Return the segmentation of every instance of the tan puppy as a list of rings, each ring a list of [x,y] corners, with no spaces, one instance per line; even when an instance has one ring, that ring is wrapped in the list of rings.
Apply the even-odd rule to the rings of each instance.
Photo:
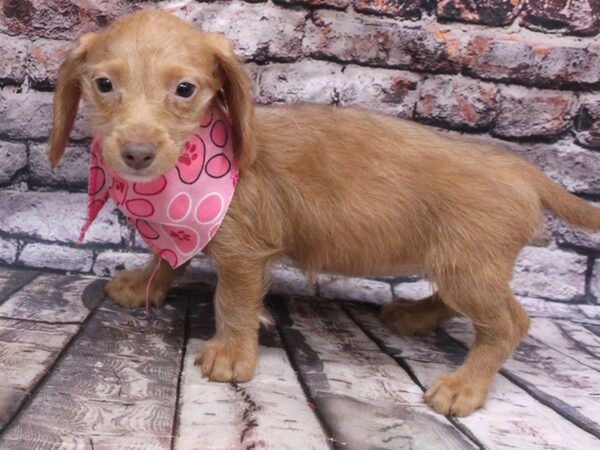
[[[269,286],[269,264],[284,255],[292,256],[309,275],[321,270],[353,275],[396,275],[419,270],[436,283],[440,292],[417,304],[398,301],[383,309],[383,322],[403,335],[431,332],[438,323],[459,313],[472,319],[477,337],[462,367],[439,378],[427,391],[424,398],[438,413],[465,415],[482,406],[495,374],[528,329],[529,317],[510,292],[509,283],[518,251],[537,233],[544,207],[577,226],[600,229],[600,211],[562,189],[534,167],[515,156],[466,140],[439,134],[424,126],[371,112],[322,106],[264,107],[254,108],[249,80],[229,41],[220,35],[202,33],[174,16],[159,12],[142,12],[120,19],[100,33],[84,35],[60,69],[55,96],[53,128],[50,145],[50,161],[55,167],[64,151],[82,93],[89,106],[92,130],[103,137],[102,155],[106,162],[126,179],[151,180],[175,165],[185,140],[195,128],[211,100],[222,90],[233,124],[235,149],[242,175],[225,221],[204,252],[216,262],[219,279],[215,297],[217,333],[196,358],[205,376],[218,381],[248,381],[254,374],[257,358],[257,333],[263,297]],[[144,269],[121,273],[107,285],[107,293],[122,306],[137,307],[143,303],[147,281],[156,264],[154,260]],[[133,141],[156,149],[150,166],[136,171],[127,166],[119,150]],[[161,268],[152,301],[161,304],[176,274],[166,262]],[[192,86],[190,97],[180,95],[182,82]]]

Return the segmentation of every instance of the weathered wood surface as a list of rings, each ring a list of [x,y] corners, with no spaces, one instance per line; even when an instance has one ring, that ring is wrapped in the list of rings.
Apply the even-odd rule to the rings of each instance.
[[[377,448],[384,449],[415,448],[444,449],[477,448],[473,442],[444,417],[436,414],[421,401],[422,391],[393,359],[381,352],[375,343],[366,336],[336,304],[316,304],[307,300],[291,299],[287,304],[289,311],[285,311],[284,305],[279,304],[277,319],[280,323],[282,336],[286,342],[316,404],[338,446],[356,449]]]
[[[550,408],[542,404],[503,376],[497,376],[492,387],[484,408],[466,418],[453,419],[469,430],[472,435],[487,448],[513,448],[517,449],[532,448],[593,448],[600,443],[595,437],[572,423]],[[402,337],[382,327],[372,308],[352,306],[346,308],[354,320],[370,335],[377,341],[385,352],[407,366],[425,388],[431,385],[437,377],[456,369],[463,361],[467,351],[465,347],[447,338],[444,333],[439,331],[428,336]]]
[[[524,339],[503,366],[502,373],[512,381],[542,403],[554,409],[579,427],[600,438],[600,375],[598,371],[550,347],[544,343],[546,331],[544,330],[540,340],[529,336]],[[469,347],[474,339],[473,329],[465,319],[454,319],[443,325],[443,329],[453,337]],[[540,330],[535,324],[538,319],[534,318],[532,322],[535,329]]]
[[[0,448],[21,450],[54,448],[95,449],[287,449],[518,448],[600,449],[597,433],[600,395],[600,308],[592,305],[536,307],[544,318],[533,319],[529,336],[495,381],[485,408],[467,418],[451,419],[434,414],[422,401],[422,390],[438,376],[460,365],[473,334],[463,321],[455,321],[428,337],[403,338],[386,331],[377,319],[374,308],[345,303],[272,297],[271,305],[278,322],[276,328],[261,332],[261,353],[256,377],[249,384],[209,383],[193,363],[196,355],[215,330],[210,288],[187,281],[172,291],[166,308],[152,309],[148,317],[144,310],[124,310],[103,299],[103,281],[86,278],[0,268]]]
[[[39,275],[39,272],[28,270],[20,270],[16,269],[0,268],[0,304],[11,295],[27,284],[37,276]]]
[[[69,322],[82,322],[96,305],[101,298],[96,293],[96,286],[103,281],[88,277],[51,274],[44,274],[39,276],[26,286],[16,292],[0,305],[0,317],[48,322],[52,323]],[[86,289],[95,295],[87,295]]]
[[[37,283],[41,276],[36,279],[37,272],[23,271],[25,272],[2,270],[0,279],[5,280],[2,285],[7,293],[12,293],[1,307],[0,320],[0,425],[1,430],[17,411],[50,369],[64,348],[80,328],[80,323],[64,324],[51,324],[37,321],[31,318],[42,316],[44,305],[34,293],[43,292],[43,286]],[[101,297],[101,281],[88,278],[74,277],[64,284],[65,276],[55,276],[51,278],[43,278],[48,282],[45,286],[65,311],[71,309],[79,312],[78,316],[81,322],[91,310],[86,308],[87,314],[83,315],[83,309],[79,307],[86,300],[91,308]],[[45,308],[52,308],[53,304],[47,304]],[[65,287],[64,293],[59,289]],[[28,281],[32,282],[23,288]],[[40,308],[40,314],[35,313]]]
[[[179,298],[175,303],[159,310],[153,309],[148,317],[143,310],[132,311],[126,310],[107,302],[94,312],[73,344],[67,348],[60,361],[30,403],[10,426],[0,440],[0,448],[21,448],[34,449],[57,448],[120,448],[165,449],[170,447],[176,410],[178,377],[183,345],[185,307],[181,303],[187,301]]]
[[[204,344],[213,334],[213,308],[211,303],[198,303],[192,306],[190,338],[187,343],[180,398],[179,424],[174,449],[207,449],[266,448],[286,450],[305,449],[329,449],[328,438],[307,401],[280,341],[275,329],[263,330],[261,338],[260,357],[256,375],[249,383],[211,383],[202,377],[199,367],[194,365],[194,359]]]

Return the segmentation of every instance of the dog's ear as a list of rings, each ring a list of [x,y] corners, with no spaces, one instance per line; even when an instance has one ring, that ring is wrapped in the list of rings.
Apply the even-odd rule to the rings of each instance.
[[[215,52],[215,63],[218,76],[222,77],[224,94],[232,124],[234,139],[234,150],[240,170],[245,170],[251,165],[255,158],[256,151],[253,131],[254,123],[254,103],[252,95],[252,85],[249,77],[240,58],[235,54],[232,41],[220,34],[210,34],[209,36]]]
[[[89,33],[82,36],[78,41],[77,47],[70,52],[65,60],[61,65],[59,69],[54,96],[53,109],[53,119],[52,128],[49,145],[49,162],[54,169],[62,157],[69,139],[69,135],[73,126],[76,117],[81,94],[80,80],[82,71],[82,67],[85,61],[88,50],[97,35],[93,33]]]

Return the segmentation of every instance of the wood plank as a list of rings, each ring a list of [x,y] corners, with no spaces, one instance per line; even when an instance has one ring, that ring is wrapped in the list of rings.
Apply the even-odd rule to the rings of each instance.
[[[539,340],[527,336],[503,365],[502,374],[524,389],[542,403],[550,407],[575,424],[600,439],[600,385],[597,371],[573,359],[568,358]],[[454,319],[443,324],[443,329],[451,336],[469,347],[475,337],[471,325],[464,319]]]
[[[487,448],[570,448],[592,448],[600,444],[598,440],[534,398],[502,376],[497,376],[490,392],[484,408],[475,412],[471,416],[454,420],[466,428]],[[381,324],[372,308],[348,306],[345,307],[356,322],[379,343],[386,353],[408,366],[424,387],[430,386],[437,377],[455,369],[462,363],[467,351],[465,347],[450,339],[441,331],[422,337],[402,337],[388,330]]]
[[[4,319],[0,320],[0,370],[1,378],[0,403],[0,431],[8,423],[26,399],[35,389],[69,342],[80,328],[80,324],[44,323],[20,319]],[[3,311],[18,317],[22,311],[35,311],[39,303],[34,295],[22,293],[29,291],[31,284],[14,293],[7,302],[0,307],[4,307],[15,298],[19,299],[18,303],[9,306]],[[103,282],[96,282],[88,278],[81,278],[82,282],[78,284],[89,298],[85,302],[91,306],[103,297],[102,290]],[[16,277],[20,284],[26,280],[35,278],[32,272],[23,277]],[[41,292],[40,288],[35,288],[35,292]],[[33,283],[41,279],[40,275]],[[81,321],[85,318],[80,314]],[[48,303],[45,308],[51,308]],[[17,304],[19,308],[12,308]]]
[[[44,274],[39,276],[26,286],[14,294],[0,306],[0,317],[7,318],[43,321],[51,323],[66,322],[82,322],[103,296],[101,289],[106,282],[83,276],[69,276],[54,274]]]
[[[249,383],[211,383],[201,376],[201,371],[194,363],[195,356],[214,332],[214,316],[212,303],[195,304],[191,320],[190,338],[187,345],[180,400],[179,426],[175,440],[174,449],[223,449],[246,448],[300,449],[329,449],[327,437],[308,403],[275,330],[262,330],[259,363],[255,377]]]
[[[554,319],[567,319],[574,322],[578,322],[588,324],[600,325],[600,305],[571,304],[567,303],[554,302],[541,299],[517,296],[518,300],[527,311],[531,317],[547,318]]]
[[[2,267],[0,270],[0,304],[11,295],[27,284],[40,274],[36,271],[17,269],[11,269]]]
[[[533,319],[529,330],[529,336],[534,339],[543,343],[560,353],[567,359],[572,359],[593,369],[600,372],[600,337],[582,325],[565,320]],[[600,382],[600,374],[598,379]]]
[[[435,413],[421,401],[422,391],[392,358],[382,353],[375,343],[366,336],[336,303],[320,303],[294,298],[288,301],[288,311],[281,303],[277,309],[277,318],[284,341],[289,347],[294,360],[321,414],[332,433],[336,443],[339,447],[388,449],[409,448],[448,449],[475,448],[474,444],[444,417]]]
[[[115,448],[166,449],[171,447],[177,395],[177,385],[183,345],[186,299],[178,297],[172,304],[160,309],[152,309],[148,317],[143,309],[133,311],[123,309],[106,300],[94,313],[31,401],[11,424],[0,440],[0,447],[41,448],[75,447],[80,448]]]

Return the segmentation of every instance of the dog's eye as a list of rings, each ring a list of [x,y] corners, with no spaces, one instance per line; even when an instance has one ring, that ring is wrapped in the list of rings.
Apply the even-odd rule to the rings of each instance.
[[[112,91],[113,90],[113,86],[111,81],[107,78],[99,78],[95,80],[98,90],[102,93],[108,93]]]
[[[195,86],[190,83],[184,82],[181,83],[177,85],[176,92],[175,92],[177,96],[184,98],[188,98],[192,96],[195,90]]]

